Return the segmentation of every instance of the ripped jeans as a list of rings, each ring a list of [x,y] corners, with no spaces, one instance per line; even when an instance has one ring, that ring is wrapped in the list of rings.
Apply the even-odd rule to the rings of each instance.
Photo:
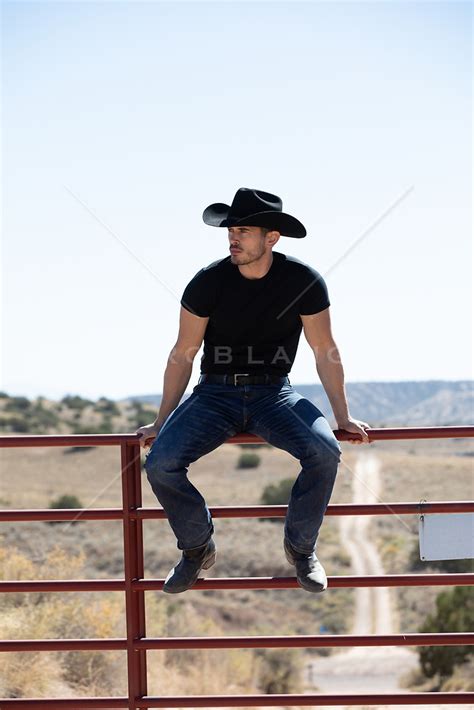
[[[146,457],[144,467],[153,491],[164,510],[176,538],[178,549],[189,549],[205,544],[214,531],[211,515],[203,496],[189,480],[187,475],[190,464],[218,447],[236,433],[246,432],[258,435],[273,446],[284,450],[300,461],[302,468],[293,485],[285,521],[285,536],[296,551],[308,555],[315,549],[317,537],[333,488],[341,453],[341,448],[327,420],[318,408],[294,390],[287,379],[283,384],[250,384],[236,385],[204,382],[196,385],[191,395],[172,411],[161,428]]]

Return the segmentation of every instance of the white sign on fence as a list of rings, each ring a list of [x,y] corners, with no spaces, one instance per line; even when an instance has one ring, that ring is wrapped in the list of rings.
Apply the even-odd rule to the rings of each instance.
[[[421,514],[419,522],[419,536],[420,556],[421,560],[441,560],[474,558],[474,513],[460,513],[458,514]]]

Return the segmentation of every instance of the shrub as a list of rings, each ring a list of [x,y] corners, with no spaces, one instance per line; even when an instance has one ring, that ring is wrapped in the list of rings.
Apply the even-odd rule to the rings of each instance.
[[[436,602],[436,613],[428,617],[420,629],[420,633],[465,632],[470,631],[474,625],[474,595],[470,587],[456,587],[452,591],[444,592],[438,595]],[[468,659],[470,655],[474,654],[474,647],[470,646],[437,647],[433,646],[418,649],[421,668],[426,677],[431,678],[438,675],[442,680],[452,675],[456,667]]]
[[[31,432],[31,424],[28,420],[18,416],[14,416],[10,417],[5,417],[0,420],[1,429],[8,432],[29,433]]]
[[[281,694],[296,693],[301,690],[300,685],[301,665],[298,661],[300,653],[289,649],[272,649],[270,650],[265,650],[259,653],[261,663],[259,671],[258,684],[260,688],[264,693],[271,694]]]
[[[97,402],[94,407],[94,411],[98,412],[102,412],[111,416],[116,415],[120,415],[120,411],[115,402],[114,401],[104,397],[101,397]]]
[[[258,454],[250,453],[242,453],[239,458],[237,464],[237,468],[251,468],[258,467],[260,463],[260,458]]]
[[[61,404],[63,404],[71,409],[75,409],[81,411],[88,406],[94,403],[90,400],[85,399],[77,395],[67,395],[61,399]]]
[[[76,495],[72,494],[64,494],[51,502],[49,506],[50,509],[62,509],[79,508],[83,508],[83,505],[80,500]]]
[[[84,507],[81,501],[76,495],[72,494],[65,494],[50,502],[49,507],[51,509],[80,509]],[[51,525],[64,523],[75,524],[81,521],[78,520],[71,520],[67,521],[48,521]]]
[[[292,487],[294,483],[294,479],[282,479],[278,484],[271,484],[265,487],[261,496],[261,503],[265,505],[286,505],[290,498]],[[280,523],[284,523],[285,518],[281,517],[279,518],[273,518],[267,519],[271,522]],[[260,521],[264,521],[265,519],[261,517]]]
[[[41,405],[35,405],[31,413],[28,417],[33,416],[32,427],[36,433],[42,433],[46,430],[52,428],[57,427],[60,421],[59,417],[55,412],[46,409]]]
[[[31,404],[28,398],[20,396],[21,397],[11,397],[5,405],[5,410],[7,411],[24,412],[29,409]]]
[[[72,454],[79,453],[97,448],[98,447],[92,446],[75,446],[64,449],[63,452],[65,454]]]
[[[290,498],[292,488],[294,483],[294,479],[287,478],[281,480],[279,483],[266,486],[262,492],[261,499],[262,504],[267,505],[283,505],[287,504]]]

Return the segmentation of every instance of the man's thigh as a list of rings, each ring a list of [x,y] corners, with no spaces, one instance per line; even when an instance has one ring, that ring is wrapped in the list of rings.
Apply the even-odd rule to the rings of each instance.
[[[292,385],[285,385],[271,397],[266,397],[253,403],[251,416],[248,421],[247,431],[258,435],[274,446],[282,449],[299,459],[316,454],[324,456],[332,454],[339,458],[341,448],[324,414],[310,401],[297,392]]]
[[[223,443],[238,430],[238,414],[234,403],[214,392],[212,396],[204,389],[204,385],[197,385],[190,396],[169,414],[153,443],[146,458],[146,463],[151,458],[158,457],[168,460],[172,459],[178,467],[185,466],[213,450]]]

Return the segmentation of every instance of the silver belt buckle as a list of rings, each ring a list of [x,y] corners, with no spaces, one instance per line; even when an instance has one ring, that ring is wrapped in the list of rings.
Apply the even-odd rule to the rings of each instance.
[[[233,382],[234,386],[237,386],[236,377],[242,376],[246,376],[246,377],[250,376],[250,373],[234,373],[233,378]]]

